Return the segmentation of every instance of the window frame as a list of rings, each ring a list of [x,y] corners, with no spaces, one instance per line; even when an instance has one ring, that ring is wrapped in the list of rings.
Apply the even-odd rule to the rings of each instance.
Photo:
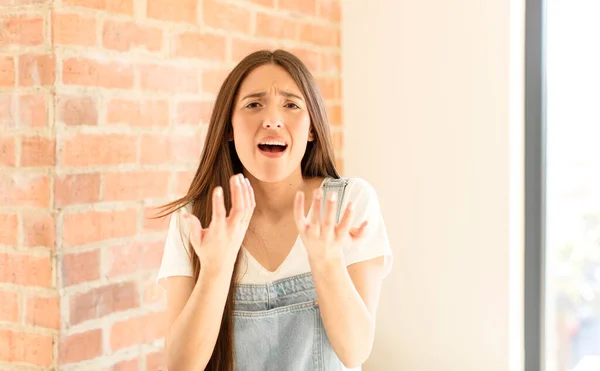
[[[525,172],[525,209],[524,294],[524,371],[545,371],[545,317],[546,239],[546,105],[546,0],[526,0],[525,17]]]

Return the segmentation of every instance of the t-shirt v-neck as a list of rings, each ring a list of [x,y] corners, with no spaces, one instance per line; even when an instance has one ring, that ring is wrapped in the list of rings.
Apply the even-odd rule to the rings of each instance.
[[[284,259],[274,271],[270,271],[257,261],[247,249],[242,245],[243,254],[245,262],[242,263],[238,283],[245,284],[262,284],[272,282],[276,280],[304,273],[310,272],[310,267],[307,254],[301,239],[298,235],[288,253]],[[329,177],[325,177],[320,184],[319,189],[322,189]],[[307,216],[309,218],[313,210],[311,203]]]

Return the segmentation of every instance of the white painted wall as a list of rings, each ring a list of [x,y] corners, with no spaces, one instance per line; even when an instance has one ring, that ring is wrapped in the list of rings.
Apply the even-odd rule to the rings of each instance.
[[[524,0],[374,0],[344,0],[342,11],[342,48],[345,139],[345,175],[365,177],[378,191],[395,255],[394,270],[386,281],[379,312],[376,346],[364,370],[449,371],[517,371],[522,369],[522,356],[523,144],[523,86]]]

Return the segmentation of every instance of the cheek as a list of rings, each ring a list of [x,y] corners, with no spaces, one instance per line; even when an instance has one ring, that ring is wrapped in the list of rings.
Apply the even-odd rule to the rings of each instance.
[[[299,119],[294,126],[294,137],[298,139],[299,140],[305,141],[307,140],[309,136],[310,126],[311,126],[310,119],[307,114],[307,117],[303,117],[300,121]]]

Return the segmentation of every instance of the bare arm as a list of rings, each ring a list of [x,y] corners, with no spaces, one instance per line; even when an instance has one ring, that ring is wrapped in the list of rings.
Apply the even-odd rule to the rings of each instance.
[[[167,282],[168,318],[170,325],[165,341],[167,364],[168,370],[195,371],[200,371],[204,370],[213,352],[219,332],[232,273],[228,272],[211,274],[202,271],[195,286],[192,277],[170,277]]]
[[[232,192],[232,207],[230,215],[226,216],[222,189],[218,186],[213,193],[212,219],[209,228],[203,229],[198,218],[190,214],[183,215],[190,228],[190,241],[202,265],[197,282],[191,277],[172,277],[168,279],[167,297],[168,301],[168,329],[165,343],[168,369],[176,371],[199,371],[204,370],[209,361],[218,338],[234,268],[234,263],[244,236],[255,205],[254,195],[249,181],[240,174],[232,177],[230,181]]]
[[[325,214],[322,218],[319,212],[312,213],[310,219],[305,217],[303,212],[304,198],[303,192],[298,192],[295,204],[295,215],[299,233],[306,248],[319,303],[322,321],[331,346],[346,367],[353,368],[362,364],[370,355],[374,339],[375,325],[375,315],[378,304],[385,267],[384,256],[353,264],[346,268],[343,247],[362,239],[365,235],[366,219],[356,228],[351,228],[350,223],[355,207],[350,201],[337,226],[335,219],[335,206],[337,202],[337,195],[334,191],[330,193],[325,206]],[[313,199],[312,210],[321,210],[321,190],[316,190]]]
[[[323,324],[332,347],[345,366],[351,368],[357,367],[366,361],[371,352],[374,338],[376,312],[379,300],[384,263],[383,257],[354,264],[346,268],[342,260],[334,260],[322,263],[315,263],[311,265]]]

